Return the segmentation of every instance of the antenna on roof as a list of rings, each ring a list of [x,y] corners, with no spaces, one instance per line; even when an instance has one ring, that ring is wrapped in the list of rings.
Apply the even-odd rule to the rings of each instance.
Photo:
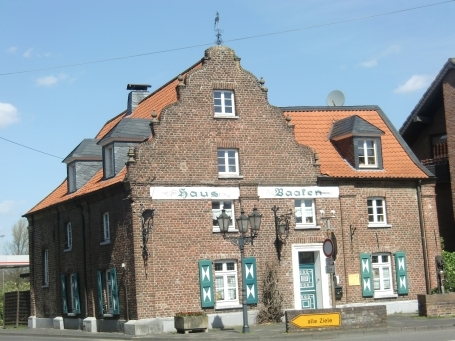
[[[218,45],[221,45],[223,41],[221,37],[223,30],[219,29],[219,25],[218,27],[219,21],[219,14],[217,11],[216,14],[214,25],[214,30],[217,32],[215,36],[217,37],[217,40],[214,42]]]
[[[343,105],[345,102],[345,98],[344,94],[340,91],[338,90],[334,90],[328,94],[326,101],[328,106],[343,106]]]

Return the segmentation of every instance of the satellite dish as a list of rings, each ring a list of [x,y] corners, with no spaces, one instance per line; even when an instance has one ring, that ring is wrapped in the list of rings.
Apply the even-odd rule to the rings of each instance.
[[[327,97],[327,105],[330,106],[343,106],[344,102],[345,102],[345,98],[344,94],[340,91],[339,90],[335,90],[331,92],[330,92]]]

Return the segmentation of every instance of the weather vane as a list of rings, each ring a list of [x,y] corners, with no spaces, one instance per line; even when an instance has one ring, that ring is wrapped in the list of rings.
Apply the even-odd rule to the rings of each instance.
[[[219,14],[217,11],[216,14],[214,25],[214,30],[217,32],[215,36],[217,37],[217,40],[215,41],[217,45],[221,45],[222,43],[223,42],[221,37],[223,30],[219,29],[218,23],[219,25]]]

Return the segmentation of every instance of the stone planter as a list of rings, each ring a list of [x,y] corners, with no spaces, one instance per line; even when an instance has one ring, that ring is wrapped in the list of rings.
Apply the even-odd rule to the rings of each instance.
[[[186,334],[190,331],[203,331],[208,332],[208,316],[174,316],[174,326],[176,330],[180,333],[184,333]]]

